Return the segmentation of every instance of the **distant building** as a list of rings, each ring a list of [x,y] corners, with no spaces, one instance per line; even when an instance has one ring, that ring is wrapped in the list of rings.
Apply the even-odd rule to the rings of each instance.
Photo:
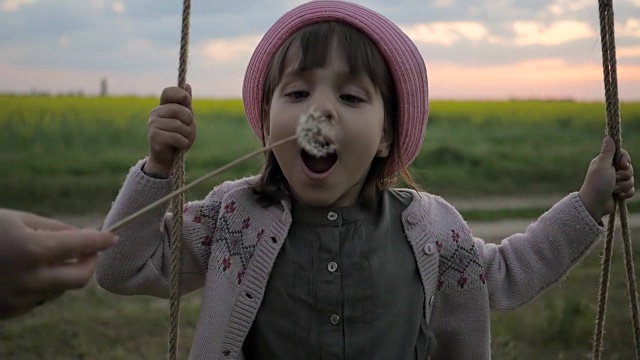
[[[108,86],[106,77],[101,79],[100,88],[100,96],[104,97],[108,96]]]

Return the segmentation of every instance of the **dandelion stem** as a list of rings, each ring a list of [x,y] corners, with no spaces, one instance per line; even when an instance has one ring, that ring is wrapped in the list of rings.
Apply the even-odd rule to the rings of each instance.
[[[204,175],[190,183],[172,192],[158,200],[141,209],[105,230],[105,232],[114,232],[153,209],[169,201],[175,197],[195,186],[212,177],[218,175],[242,162],[260,154],[275,147],[298,138],[298,134],[297,134],[281,140],[262,148],[249,153],[223,166]]]

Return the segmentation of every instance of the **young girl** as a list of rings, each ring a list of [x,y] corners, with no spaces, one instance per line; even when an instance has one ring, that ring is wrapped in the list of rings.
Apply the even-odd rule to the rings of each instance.
[[[392,187],[400,174],[412,185],[406,169],[421,149],[428,113],[427,75],[423,59],[414,44],[390,20],[360,5],[329,0],[308,2],[288,12],[269,29],[252,56],[245,78],[243,99],[249,123],[265,145],[293,135],[300,115],[313,108],[331,121],[336,153],[319,158],[308,155],[294,140],[269,151],[260,175],[220,184],[203,200],[188,203],[184,208],[181,290],[184,294],[204,287],[204,300],[191,352],[192,359],[427,359],[490,359],[489,309],[513,309],[529,301],[562,278],[604,233],[600,219],[611,211],[612,193],[627,199],[633,195],[633,171],[628,153],[622,152],[617,173],[613,166],[613,140],[606,137],[601,154],[592,161],[581,190],[564,197],[523,233],[510,236],[497,245],[474,238],[458,212],[439,196]],[[105,228],[171,191],[170,176],[176,150],[186,150],[194,143],[195,129],[190,90],[168,87],[161,93],[161,105],[152,112],[149,123],[149,156],[133,166],[107,218]],[[100,286],[115,293],[168,297],[170,215],[160,208],[120,230],[120,242],[100,255],[97,276]]]

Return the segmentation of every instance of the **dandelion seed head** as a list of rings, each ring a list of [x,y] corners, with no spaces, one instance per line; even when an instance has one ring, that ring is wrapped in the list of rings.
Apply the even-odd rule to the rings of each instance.
[[[318,112],[311,109],[301,115],[297,128],[298,142],[301,147],[310,154],[316,157],[322,157],[327,155],[336,151],[336,146],[332,140],[331,132],[332,126],[330,119]]]

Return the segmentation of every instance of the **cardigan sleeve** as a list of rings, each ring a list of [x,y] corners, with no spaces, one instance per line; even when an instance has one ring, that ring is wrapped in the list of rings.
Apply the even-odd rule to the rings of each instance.
[[[456,210],[440,198],[432,197],[426,208],[427,221],[422,228],[427,238],[431,238],[438,253],[437,289],[431,313],[431,324],[438,342],[433,359],[490,359],[490,309],[506,310],[516,308],[533,299],[562,278],[588,251],[604,232],[603,227],[597,224],[585,208],[577,193],[572,193],[561,200],[529,226],[525,232],[512,235],[502,240],[499,244],[487,243],[473,236],[471,230]]]
[[[169,282],[171,266],[170,238],[173,214],[166,212],[168,204],[152,210],[115,232],[121,238],[115,246],[99,254],[96,272],[96,279],[99,285],[110,292],[125,295],[149,295],[165,298],[169,296]],[[224,194],[224,184],[216,188],[203,200],[186,203],[183,209],[183,219],[180,279],[182,295],[203,287],[211,249],[210,245],[211,237],[214,232],[222,198]],[[171,179],[157,179],[146,175],[141,170],[146,160],[140,160],[130,171],[105,220],[103,229],[107,229],[112,225],[171,192],[172,188]]]
[[[604,232],[604,228],[595,222],[584,206],[578,195],[576,191],[562,199],[530,225],[524,233],[518,233],[505,238],[499,244],[487,243],[477,238],[473,238],[480,255],[486,278],[489,294],[490,305],[492,309],[505,310],[514,309],[535,298],[545,290],[562,279],[575,264],[585,255]]]

